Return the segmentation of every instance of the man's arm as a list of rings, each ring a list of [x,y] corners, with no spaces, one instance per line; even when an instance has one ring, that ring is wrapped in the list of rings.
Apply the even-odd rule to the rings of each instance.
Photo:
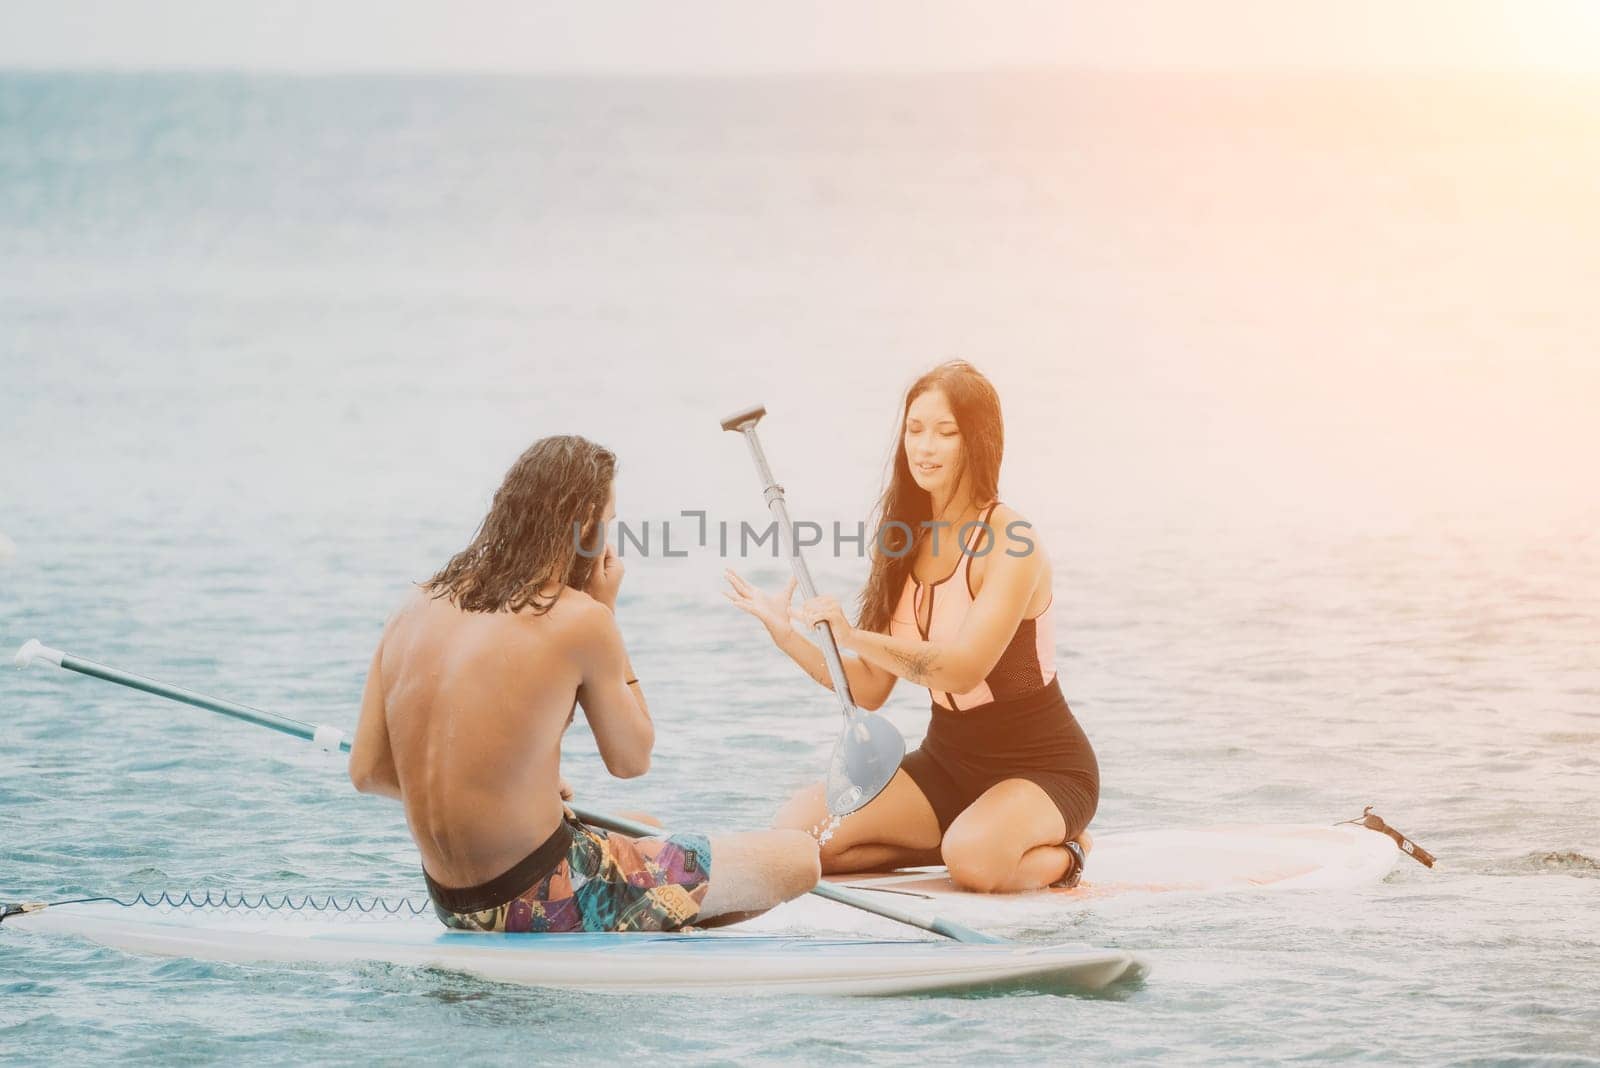
[[[613,614],[605,605],[590,598],[579,625],[578,659],[584,675],[577,694],[608,772],[619,778],[634,778],[648,771],[655,733],[643,692],[634,676]]]
[[[349,763],[349,776],[357,791],[400,799],[401,793],[388,735],[381,677],[382,641],[371,662],[362,699],[360,715]]]

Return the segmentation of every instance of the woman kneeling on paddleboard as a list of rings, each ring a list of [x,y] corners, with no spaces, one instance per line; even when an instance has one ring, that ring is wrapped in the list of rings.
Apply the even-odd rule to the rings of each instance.
[[[1098,805],[1099,779],[1096,755],[1061,694],[1054,661],[1051,566],[1030,524],[997,497],[1004,433],[999,399],[991,383],[968,363],[952,360],[919,377],[906,394],[894,464],[878,508],[872,568],[852,627],[834,597],[818,596],[793,611],[794,580],[777,596],[756,590],[730,568],[728,599],[763,622],[775,643],[823,686],[832,687],[822,652],[790,622],[828,622],[841,649],[857,654],[843,659],[853,698],[862,709],[879,709],[900,677],[929,688],[933,717],[921,747],[908,755],[883,793],[821,837],[824,874],[943,862],[958,885],[977,892],[1019,891],[1078,882],[1091,841],[1086,829]],[[817,832],[830,822],[821,782],[801,791],[778,813],[777,826]]]

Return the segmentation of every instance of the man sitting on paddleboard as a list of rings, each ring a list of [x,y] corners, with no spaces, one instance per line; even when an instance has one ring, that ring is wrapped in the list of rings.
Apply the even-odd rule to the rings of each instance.
[[[714,836],[687,833],[638,840],[584,825],[562,803],[572,795],[560,773],[560,744],[581,703],[607,770],[621,779],[643,775],[649,766],[655,730],[613,614],[624,567],[605,540],[605,526],[613,517],[615,456],[577,435],[538,440],[512,465],[472,543],[409,597],[387,625],[370,667],[349,772],[357,790],[401,799],[438,917],[449,927],[481,931],[660,931],[719,916],[764,910],[810,890],[819,878],[818,847],[804,831],[778,830]]]

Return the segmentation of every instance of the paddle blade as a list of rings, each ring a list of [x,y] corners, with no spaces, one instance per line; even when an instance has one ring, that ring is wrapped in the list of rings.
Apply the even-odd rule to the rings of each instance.
[[[905,740],[895,726],[881,715],[858,712],[846,717],[845,729],[835,746],[826,783],[826,796],[829,813],[835,816],[843,816],[862,808],[886,788],[905,755]]]

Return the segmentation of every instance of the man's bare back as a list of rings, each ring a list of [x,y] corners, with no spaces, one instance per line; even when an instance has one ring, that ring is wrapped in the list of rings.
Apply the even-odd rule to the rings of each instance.
[[[379,649],[367,700],[379,700],[408,822],[430,876],[447,885],[469,886],[496,876],[524,857],[532,844],[546,840],[564,816],[560,792],[560,741],[572,718],[582,678],[579,659],[599,623],[592,614],[609,611],[581,591],[568,590],[547,613],[466,613],[447,601],[416,593],[389,622]]]

